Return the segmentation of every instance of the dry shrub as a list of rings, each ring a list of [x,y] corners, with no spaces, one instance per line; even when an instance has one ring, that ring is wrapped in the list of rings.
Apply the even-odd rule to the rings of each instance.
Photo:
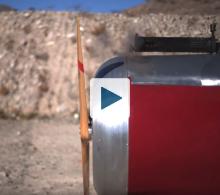
[[[31,27],[31,25],[29,24],[23,27],[24,34],[25,33],[26,34],[30,34],[32,30]]]
[[[39,60],[46,61],[50,60],[49,59],[49,54],[45,52],[43,53],[41,53],[35,54],[35,58]]]
[[[0,85],[0,96],[5,96],[9,94],[10,93],[9,89],[5,86],[4,85]]]
[[[91,31],[92,34],[97,36],[104,33],[106,29],[106,28],[105,24],[100,24],[95,26],[94,26]]]
[[[12,39],[11,39],[5,43],[5,46],[8,51],[12,51],[14,47],[15,41]]]
[[[48,92],[49,90],[49,88],[48,83],[41,83],[39,86],[39,90],[44,93]]]

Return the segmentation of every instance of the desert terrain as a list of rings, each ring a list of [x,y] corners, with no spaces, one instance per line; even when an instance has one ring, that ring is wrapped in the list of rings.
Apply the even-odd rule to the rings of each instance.
[[[81,159],[81,153],[79,133],[79,119],[78,88],[76,58],[76,47],[75,18],[78,13],[64,12],[28,11],[24,12],[8,11],[0,11],[0,18],[0,195],[74,195],[82,194]],[[156,0],[158,7],[151,1],[148,7],[139,7],[119,13],[99,14],[81,13],[81,28],[83,43],[85,70],[87,81],[87,91],[89,87],[89,79],[93,77],[98,67],[109,58],[119,55],[127,55],[135,33],[147,36],[210,36],[209,26],[213,21],[220,22],[218,14],[210,9],[218,10],[217,1],[214,7],[207,10],[207,6],[203,6],[199,11],[185,9],[179,12],[169,11],[172,7],[160,9],[162,1]],[[92,182],[91,176],[91,193],[95,195]],[[207,5],[207,1],[203,1]]]

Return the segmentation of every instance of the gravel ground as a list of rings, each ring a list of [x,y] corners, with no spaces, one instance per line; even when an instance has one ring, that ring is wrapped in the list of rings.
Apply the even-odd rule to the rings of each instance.
[[[57,120],[0,120],[0,194],[5,195],[78,195],[82,194],[81,159],[81,148],[79,136],[79,127],[68,119],[62,120]],[[96,194],[91,184],[92,195]]]

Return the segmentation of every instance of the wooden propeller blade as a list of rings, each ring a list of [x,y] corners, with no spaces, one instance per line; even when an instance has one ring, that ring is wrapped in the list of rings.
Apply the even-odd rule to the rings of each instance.
[[[76,21],[77,23],[77,53],[78,67],[79,87],[80,110],[80,134],[81,138],[82,156],[82,161],[83,181],[83,185],[84,195],[89,195],[89,143],[90,137],[88,129],[88,114],[86,96],[85,80],[83,63],[83,59],[81,42],[80,23],[78,16]]]
[[[84,74],[83,59],[82,51],[81,40],[80,25],[79,18],[77,18],[77,48],[78,66],[79,85],[79,89],[80,107],[80,131],[81,139],[84,140],[89,140],[88,121],[88,114],[86,97],[85,78]]]
[[[81,143],[82,149],[82,163],[83,179],[83,185],[84,195],[89,195],[89,191],[90,181],[89,182],[90,175],[89,170],[90,166],[89,165],[89,152],[90,148],[89,146],[89,142],[83,142]]]

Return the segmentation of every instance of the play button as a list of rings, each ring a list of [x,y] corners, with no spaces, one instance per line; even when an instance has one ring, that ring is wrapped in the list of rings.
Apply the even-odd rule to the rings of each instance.
[[[91,117],[95,120],[102,120],[103,122],[106,120],[110,123],[112,124],[125,118],[127,118],[130,114],[130,80],[126,78],[95,78],[90,80],[90,113]]]
[[[101,87],[101,109],[103,109],[122,99],[122,97],[103,87]]]

